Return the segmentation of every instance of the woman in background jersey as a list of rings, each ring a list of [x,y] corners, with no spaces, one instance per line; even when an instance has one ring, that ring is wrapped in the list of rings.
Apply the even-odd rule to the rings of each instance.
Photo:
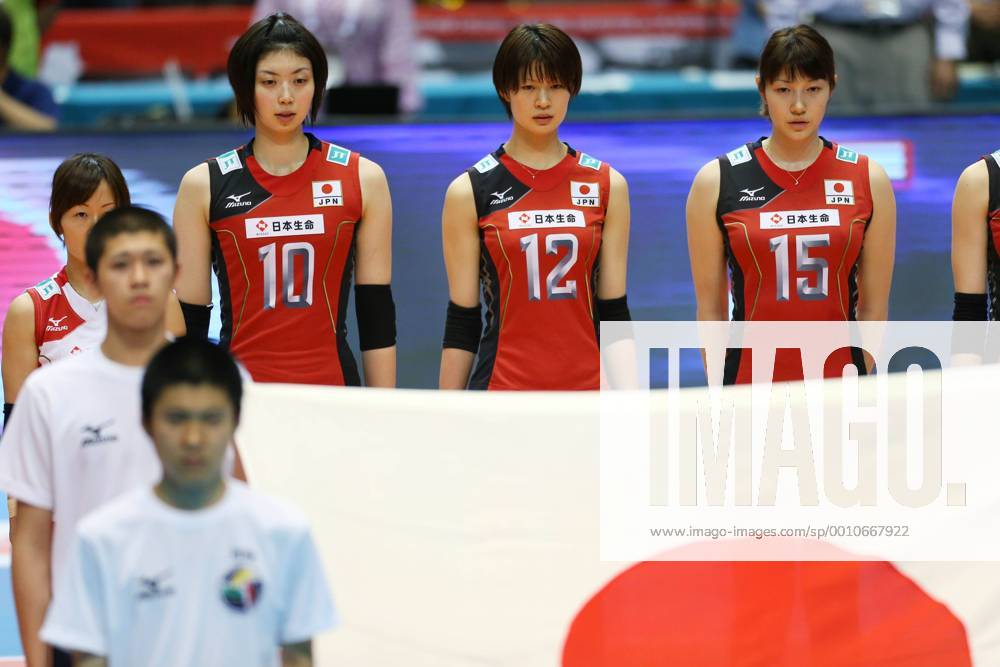
[[[504,38],[494,62],[493,79],[497,94],[514,123],[510,139],[452,182],[446,194],[443,213],[443,241],[450,296],[439,381],[441,389],[598,389],[600,384],[600,362],[597,329],[600,320],[627,320],[626,271],[629,219],[627,181],[608,165],[563,143],[557,135],[570,101],[580,88],[582,75],[580,55],[572,40],[554,25],[519,25]],[[482,290],[486,308],[486,324],[483,328],[479,297]],[[478,362],[469,377],[478,350]]]
[[[1000,320],[1000,255],[998,251],[1000,239],[1000,150],[982,158],[965,169],[959,179],[955,190],[952,211],[952,264],[955,292],[953,320]]]
[[[58,273],[27,290],[12,301],[4,322],[2,366],[5,421],[28,374],[39,366],[94,347],[105,338],[106,317],[95,287],[86,280],[87,268],[84,256],[84,243],[89,230],[102,215],[113,208],[130,205],[130,192],[118,165],[104,155],[81,153],[66,159],[54,173],[50,203],[49,220],[54,233],[65,243],[68,262]],[[168,328],[174,335],[184,335],[182,315],[175,298],[168,309]]]
[[[395,313],[391,293],[391,200],[382,168],[350,150],[321,140],[303,130],[304,123],[318,114],[327,78],[327,59],[315,37],[290,15],[278,12],[253,24],[236,42],[229,55],[228,72],[240,117],[255,130],[251,142],[193,167],[181,181],[174,216],[182,270],[177,289],[190,333],[207,337],[211,298],[210,271],[214,264],[220,287],[222,339],[256,381],[340,385],[360,385],[359,373],[346,340],[346,307],[353,273],[360,343],[367,386],[395,386]]]
[[[734,320],[886,320],[894,257],[895,203],[891,184],[883,168],[863,155],[820,137],[819,129],[836,82],[833,53],[827,41],[811,27],[803,25],[775,31],[763,48],[757,80],[765,114],[771,122],[771,136],[744,145],[705,165],[696,175],[687,202],[687,231],[699,321],[728,319],[727,287],[731,290]],[[727,354],[725,380],[730,383],[750,381],[749,355]],[[774,380],[801,379],[801,367],[779,361],[775,363]],[[863,373],[866,366],[855,350],[837,361],[837,376],[844,364],[855,363]]]

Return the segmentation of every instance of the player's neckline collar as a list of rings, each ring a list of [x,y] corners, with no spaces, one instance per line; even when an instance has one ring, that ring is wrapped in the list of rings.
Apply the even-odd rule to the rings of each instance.
[[[771,180],[784,190],[800,189],[808,186],[818,178],[817,174],[822,172],[822,163],[827,159],[833,144],[821,136],[822,148],[815,160],[804,169],[798,171],[799,175],[797,179],[787,170],[777,165],[763,148],[763,142],[767,137],[761,137],[751,145],[758,162],[765,173]]]
[[[551,190],[563,181],[574,163],[578,158],[577,152],[568,144],[564,143],[567,150],[566,154],[558,163],[547,169],[539,170],[525,166],[506,153],[503,144],[498,148],[494,155],[516,179],[531,190],[542,191]]]

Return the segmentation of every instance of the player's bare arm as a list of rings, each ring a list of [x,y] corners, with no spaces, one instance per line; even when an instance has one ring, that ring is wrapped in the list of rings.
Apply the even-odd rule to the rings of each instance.
[[[74,667],[107,667],[108,663],[106,658],[86,653],[74,653],[73,657]]]
[[[979,160],[964,170],[956,185],[952,207],[952,239],[951,260],[955,292],[969,294],[985,294],[987,270],[986,251],[988,240],[987,236],[988,228],[985,222],[988,214],[989,192],[987,167],[985,161]]]
[[[718,202],[720,183],[720,172],[718,160],[713,160],[702,167],[694,179],[686,204],[686,219],[689,254],[697,304],[697,320],[723,321],[728,319],[728,308],[726,262],[724,241],[716,221],[716,209]]]
[[[450,183],[446,193],[442,216],[442,228],[443,250],[449,288],[449,299],[458,306],[469,308],[479,307],[479,278],[480,244],[474,196],[471,181],[468,175],[464,173]],[[442,389],[462,389],[466,387],[475,355],[467,350],[455,348],[443,348],[438,385]]]
[[[34,305],[29,295],[25,291],[12,301],[4,321],[2,353],[1,360],[4,401],[13,404],[26,378],[38,366],[38,350],[35,340]]]
[[[51,596],[52,512],[19,500],[18,507],[18,518],[15,523],[11,565],[14,596],[19,630],[27,667],[44,667],[49,664],[50,650],[38,637]]]
[[[627,181],[619,172],[612,168],[610,172],[610,194],[603,228],[600,255],[600,271],[597,286],[597,297],[604,300],[618,298],[626,294],[627,265],[630,224],[630,207]]]
[[[211,244],[208,214],[210,187],[209,169],[207,163],[201,163],[188,171],[181,181],[174,209],[173,223],[178,245],[178,260],[180,268],[175,294],[181,302],[199,305],[211,304]]]
[[[166,316],[166,321],[167,331],[175,338],[184,336],[186,332],[186,328],[179,300],[175,294],[171,294],[168,298]]]
[[[305,641],[283,645],[281,649],[282,667],[312,667],[313,663],[312,656],[312,643],[310,639]]]
[[[362,157],[359,161],[359,175],[363,202],[362,217],[356,236],[356,258],[355,279],[356,285],[391,285],[392,265],[392,204],[386,176],[379,165]],[[366,385],[372,387],[396,387],[396,345],[363,351],[362,356]]]
[[[866,232],[859,262],[859,290],[857,312],[857,320],[882,321],[888,320],[888,302],[892,279],[895,246],[896,210],[894,195],[890,179],[883,168],[874,161],[869,160],[869,176],[873,209],[871,221]]]

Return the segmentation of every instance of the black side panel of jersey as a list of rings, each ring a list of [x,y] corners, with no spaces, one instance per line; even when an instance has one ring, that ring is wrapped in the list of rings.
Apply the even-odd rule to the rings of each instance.
[[[987,274],[988,320],[1000,320],[1000,250],[996,246],[990,226],[990,218],[1000,210],[1000,166],[992,154],[983,158],[986,163],[988,172],[989,196],[986,221],[987,229]]]
[[[477,218],[481,219],[493,212],[509,208],[531,190],[519,180],[501,163],[483,175],[474,168],[468,170],[472,185],[476,204]]]
[[[751,151],[751,159],[734,167],[727,156],[718,157],[720,168],[720,186],[716,212],[717,220],[720,226],[723,224],[722,215],[737,210],[760,208],[782,193],[782,189],[769,178],[753,154],[754,145],[748,144],[746,149]]]
[[[214,231],[210,234],[212,246],[212,268],[218,279],[220,296],[221,320],[220,344],[223,348],[228,349],[232,337],[233,319],[230,287],[228,283],[228,271],[226,266],[224,254],[221,249],[217,235]]]
[[[499,292],[500,283],[497,271],[480,232],[481,244],[480,280],[482,287],[483,298],[486,309],[486,320],[480,344],[475,368],[469,381],[468,389],[488,390],[492,375],[498,347],[501,303]]]
[[[336,335],[339,358],[345,386],[361,386],[361,381],[359,371],[347,340],[347,333],[346,314],[354,270],[355,257],[356,235],[352,239],[351,247],[348,254],[340,290],[339,304],[337,316],[337,330]]]
[[[207,162],[210,173],[210,200],[209,221],[212,222],[236,215],[247,214],[272,196],[255,180],[246,166],[246,151],[242,148],[237,152],[243,164],[242,168],[222,174],[217,162],[214,158]]]
[[[597,288],[600,272],[600,247],[601,243],[599,242],[596,249],[596,255],[591,275],[590,292],[592,316],[594,323],[597,342],[600,348],[600,318],[596,304],[597,294]]]

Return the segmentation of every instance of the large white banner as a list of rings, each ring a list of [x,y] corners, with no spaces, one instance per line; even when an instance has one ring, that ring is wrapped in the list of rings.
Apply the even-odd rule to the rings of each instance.
[[[600,553],[600,395],[581,393],[484,393],[401,391],[260,385],[248,388],[239,442],[253,487],[286,498],[306,512],[317,535],[342,623],[317,644],[318,664],[409,667],[690,665],[845,664],[845,656],[871,658],[866,664],[994,666],[1000,664],[1000,565],[989,563],[869,563],[769,564],[601,562]],[[979,381],[968,380],[969,392],[980,392],[1000,377],[984,370]]]

